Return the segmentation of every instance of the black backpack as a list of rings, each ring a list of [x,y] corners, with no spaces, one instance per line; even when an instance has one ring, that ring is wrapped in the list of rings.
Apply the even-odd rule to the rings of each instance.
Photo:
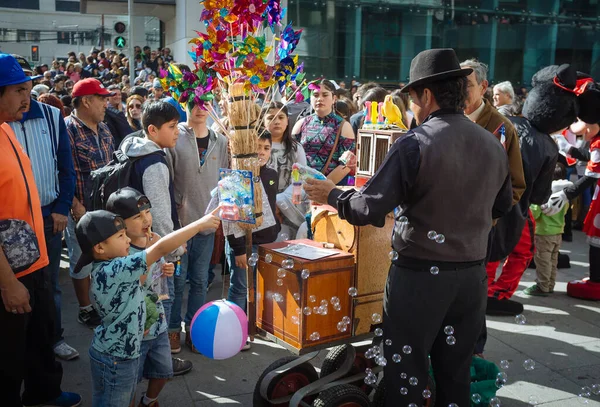
[[[135,162],[149,155],[131,158],[126,155],[126,153],[120,150],[116,150],[113,154],[113,159],[103,167],[91,172],[85,190],[85,200],[84,205],[87,211],[106,209],[106,204],[110,195],[120,189],[131,185],[131,178]]]

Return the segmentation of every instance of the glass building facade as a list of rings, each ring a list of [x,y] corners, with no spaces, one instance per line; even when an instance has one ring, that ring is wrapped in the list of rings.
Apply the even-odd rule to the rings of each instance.
[[[450,47],[455,49],[460,59],[476,58],[489,65],[489,78],[491,82],[510,81],[517,86],[530,86],[531,78],[536,71],[547,65],[568,63],[600,80],[600,0],[288,0],[288,19],[294,26],[305,29],[298,50],[310,76],[321,76],[349,81],[354,78],[360,81],[372,80],[384,83],[407,82],[411,60],[420,51],[431,48]]]

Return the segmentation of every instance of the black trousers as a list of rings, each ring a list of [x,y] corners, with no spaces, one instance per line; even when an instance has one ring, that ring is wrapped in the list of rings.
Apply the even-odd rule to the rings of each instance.
[[[21,283],[29,290],[32,312],[25,314],[13,314],[6,311],[2,303],[0,310],[0,326],[2,330],[0,337],[0,396],[2,400],[0,404],[4,407],[18,407],[41,404],[57,397],[61,394],[62,367],[55,359],[53,350],[54,322],[55,309],[51,292],[45,283],[43,270],[39,270],[20,279]],[[24,381],[24,392],[21,398],[21,386]]]
[[[422,392],[426,388],[430,355],[436,383],[436,405],[447,406],[452,402],[462,406],[470,406],[470,366],[475,343],[484,322],[487,292],[487,273],[483,264],[456,270],[440,270],[439,275],[433,275],[427,270],[416,270],[393,265],[390,270],[385,290],[384,305],[383,338],[393,340],[390,346],[384,345],[384,353],[387,363],[384,369],[384,379],[386,383],[386,407],[405,405],[410,403],[423,404]],[[453,326],[456,343],[449,346],[444,330],[445,326]],[[400,378],[402,373],[406,373],[407,378],[416,377],[419,382],[416,386],[410,385],[408,380]],[[400,363],[393,363],[393,356],[396,352],[403,357]],[[405,344],[413,348],[410,354],[403,353]],[[400,393],[403,387],[409,390],[405,396]]]
[[[590,245],[589,249],[590,277],[590,281],[597,283],[600,283],[600,248]]]

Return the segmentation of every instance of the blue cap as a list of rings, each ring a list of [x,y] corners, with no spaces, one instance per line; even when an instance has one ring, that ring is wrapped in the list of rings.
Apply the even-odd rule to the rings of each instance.
[[[31,80],[31,77],[27,76],[24,72],[21,66],[17,60],[12,55],[8,54],[0,53],[0,87],[3,86],[15,85],[23,83]]]

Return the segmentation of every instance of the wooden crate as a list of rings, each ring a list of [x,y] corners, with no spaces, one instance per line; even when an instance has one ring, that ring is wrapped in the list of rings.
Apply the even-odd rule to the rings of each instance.
[[[373,314],[377,313],[383,316],[383,293],[360,296],[353,298],[353,337],[371,332],[371,326],[373,323],[372,318]]]
[[[297,351],[349,338],[353,329],[351,323],[345,332],[339,332],[337,325],[345,315],[352,319],[352,299],[347,290],[355,284],[355,268],[353,255],[342,251],[333,256],[313,261],[291,256],[284,255],[273,250],[285,247],[290,244],[301,243],[318,247],[322,246],[310,240],[293,241],[273,243],[259,246],[259,258],[257,278],[257,314],[256,321],[257,327],[274,336]],[[313,312],[308,317],[302,313],[303,308],[319,306],[323,299],[328,300],[328,315],[318,315]],[[277,272],[286,258],[291,258],[294,262],[294,268],[286,271],[282,286],[277,285],[278,276]],[[339,297],[341,310],[335,311],[330,301],[333,296]],[[309,279],[301,279],[302,269],[308,269],[310,273]],[[274,293],[283,296],[283,301],[277,303],[273,298]],[[310,340],[312,332],[318,332],[321,337],[317,340]],[[271,264],[265,261],[265,254],[270,254],[272,258]],[[315,303],[308,300],[313,294],[316,298]],[[298,325],[293,322],[293,317],[298,317]]]

